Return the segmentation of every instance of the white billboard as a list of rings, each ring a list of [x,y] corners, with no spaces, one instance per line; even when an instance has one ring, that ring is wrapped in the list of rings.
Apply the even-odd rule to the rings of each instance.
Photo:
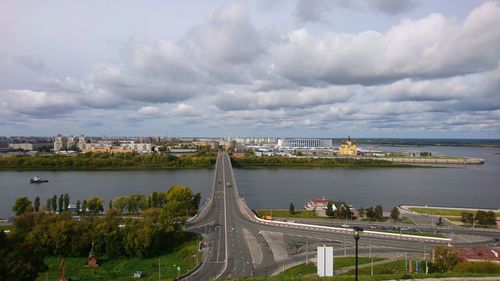
[[[322,247],[318,247],[317,250],[317,273],[319,277],[329,277],[333,276],[333,247],[328,247],[324,246]]]

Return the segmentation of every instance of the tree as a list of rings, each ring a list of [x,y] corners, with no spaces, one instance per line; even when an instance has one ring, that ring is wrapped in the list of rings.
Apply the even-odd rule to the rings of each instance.
[[[80,213],[81,205],[81,204],[80,200],[77,200],[76,207],[77,213]]]
[[[447,247],[439,246],[441,247],[438,247],[434,248],[434,262],[433,264],[437,271],[441,272],[445,272],[449,271],[459,262],[458,253],[455,251]]]
[[[112,200],[109,200],[108,210],[109,208],[109,210],[113,209],[113,205]]]
[[[37,195],[37,197],[35,197],[34,204],[34,211],[37,212],[39,211],[40,203],[40,199]]]
[[[383,219],[383,209],[381,205],[376,205],[375,208],[374,213],[375,211],[375,218],[380,221],[384,220]]]
[[[19,197],[16,201],[14,206],[12,207],[12,211],[14,211],[16,215],[17,216],[18,216],[28,211],[32,211],[32,202],[26,197]]]
[[[487,227],[496,225],[496,218],[495,213],[491,211],[487,212],[480,210],[479,209],[476,213],[475,219],[477,224],[483,226],[487,226]]]
[[[63,201],[64,199],[64,210],[67,211],[68,209],[69,204],[70,202],[70,198],[68,194],[66,192],[64,195]]]
[[[361,206],[358,210],[358,214],[359,218],[362,218],[366,216],[366,210],[362,207]]]
[[[332,202],[328,202],[327,204],[326,215],[332,217],[336,214],[335,213],[333,210],[333,204]]]
[[[81,209],[82,214],[85,215],[87,211],[87,200],[83,200],[82,204]]]
[[[0,273],[0,279],[5,280],[28,281],[35,280],[41,272],[45,271],[47,267],[44,262],[45,257],[42,251],[33,244],[27,242],[15,245],[12,250],[7,253],[2,263],[6,269],[6,273]]]
[[[474,222],[474,214],[471,212],[462,212],[461,215],[461,222],[466,225],[472,225]]]
[[[87,207],[91,213],[95,215],[96,214],[100,212],[104,211],[104,206],[103,208],[104,201],[102,198],[93,196],[95,197],[88,198],[86,202]]]
[[[440,218],[439,216],[438,221],[436,224],[438,226],[442,226],[444,224],[441,216]]]
[[[64,205],[64,201],[63,194],[61,194],[58,201],[58,212],[61,213],[62,213],[62,212],[64,208],[63,203]]]
[[[192,202],[192,207],[193,209],[198,210],[201,200],[201,194],[200,192],[196,192],[198,193],[194,194]]]
[[[366,209],[366,216],[371,220],[376,220],[376,215],[373,207],[371,206],[370,208]]]
[[[393,220],[394,221],[398,221],[399,219],[400,213],[397,207],[394,207],[391,211],[390,216]]]
[[[295,213],[295,208],[293,203],[290,203],[289,210],[290,215],[294,215]]]
[[[47,198],[46,201],[45,209],[47,210],[51,210],[51,198]]]
[[[55,212],[57,211],[57,196],[55,195],[53,195],[51,203],[52,211]]]

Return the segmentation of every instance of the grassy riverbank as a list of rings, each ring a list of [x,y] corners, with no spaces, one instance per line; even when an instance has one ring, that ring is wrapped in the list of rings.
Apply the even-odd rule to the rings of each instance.
[[[216,165],[216,156],[183,156],[179,157],[164,153],[151,153],[147,154],[129,153],[85,153],[71,156],[62,155],[12,156],[0,157],[0,170],[150,170],[173,169],[189,169],[212,168]],[[388,161],[364,159],[338,158],[293,158],[274,156],[272,157],[257,157],[231,158],[233,166],[237,168],[275,168],[279,167],[292,168],[361,168],[384,167],[412,167],[411,165],[395,164]]]
[[[428,207],[430,208],[422,207],[410,207],[409,209],[412,211],[423,214],[440,216],[447,217],[456,217],[460,218],[463,212],[475,212],[475,209],[460,209],[438,208],[434,208]],[[500,212],[494,212],[497,219],[500,218]]]
[[[272,157],[254,157],[232,158],[231,159],[232,166],[238,168],[272,168],[276,167],[291,168],[361,168],[384,167],[415,167],[411,165],[401,164],[396,164],[388,161],[367,159],[343,158],[293,158],[274,156]]]
[[[120,154],[104,153],[86,153],[73,156],[51,155],[53,156],[18,156],[0,157],[0,170],[117,170],[180,169],[213,168],[216,162],[216,157],[210,156],[200,156],[178,157],[163,153],[140,154],[136,153],[124,153]]]

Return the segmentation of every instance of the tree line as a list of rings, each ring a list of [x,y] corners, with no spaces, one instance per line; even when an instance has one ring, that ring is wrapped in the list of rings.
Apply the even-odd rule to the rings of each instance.
[[[243,168],[248,167],[271,167],[275,166],[286,167],[396,167],[402,167],[407,165],[396,164],[383,160],[364,159],[344,158],[294,158],[278,156],[264,156],[262,157],[249,157],[237,158],[231,157],[231,162],[234,167],[239,167]]]
[[[461,222],[466,225],[474,225],[488,227],[495,226],[497,225],[496,218],[496,214],[492,211],[487,211],[478,210],[475,214],[472,212],[462,212],[461,215]]]
[[[14,156],[0,157],[0,169],[76,169],[74,170],[83,169],[162,169],[185,168],[211,168],[215,166],[216,161],[216,157],[209,154],[206,156],[183,156],[179,157],[166,153],[112,153],[90,152],[72,156],[60,155],[40,156],[42,155],[34,156],[20,155]]]
[[[139,197],[135,195],[127,196],[127,205],[123,210],[129,212],[139,212],[140,216],[124,217],[120,207],[115,207],[112,199],[110,207],[103,216],[95,216],[100,212],[88,211],[77,220],[68,211],[64,211],[64,194],[62,205],[63,211],[59,213],[44,212],[40,208],[37,212],[31,202],[24,204],[24,208],[16,208],[17,215],[14,219],[12,232],[7,235],[0,230],[0,280],[30,280],[34,280],[39,273],[47,269],[43,261],[45,256],[82,257],[87,256],[93,242],[97,256],[105,255],[110,258],[129,257],[138,257],[143,258],[150,257],[169,250],[182,243],[192,235],[183,232],[182,227],[188,217],[192,216],[197,212],[199,201],[199,195],[192,192],[189,188],[181,186],[173,186],[166,192],[158,192],[138,198],[152,198],[145,201],[151,203],[135,208],[131,202]],[[97,197],[86,200],[89,211],[102,209],[103,200]],[[27,202],[25,198],[16,200],[16,205],[21,206],[21,202]],[[96,202],[97,208],[88,207]],[[19,279],[18,276],[29,276],[24,279]],[[24,265],[17,267],[16,262]]]

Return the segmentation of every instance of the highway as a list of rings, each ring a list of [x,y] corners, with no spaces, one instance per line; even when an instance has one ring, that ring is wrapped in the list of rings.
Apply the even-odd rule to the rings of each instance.
[[[303,260],[307,257],[314,258],[316,246],[329,245],[334,247],[334,255],[352,255],[354,250],[354,241],[351,230],[307,224],[263,221],[255,217],[239,194],[229,156],[225,153],[218,153],[212,194],[203,206],[196,217],[186,223],[185,230],[199,233],[205,236],[205,257],[200,267],[185,278],[185,280],[204,280],[223,279],[250,276],[265,276],[285,268],[287,264]],[[401,236],[393,234],[389,235],[365,231],[359,242],[361,256],[369,252],[370,248],[373,255],[386,252],[395,253],[406,253],[430,256],[430,249],[437,245],[446,245],[451,242],[445,239],[435,240],[423,237]],[[479,245],[486,242],[471,242],[470,245]]]

